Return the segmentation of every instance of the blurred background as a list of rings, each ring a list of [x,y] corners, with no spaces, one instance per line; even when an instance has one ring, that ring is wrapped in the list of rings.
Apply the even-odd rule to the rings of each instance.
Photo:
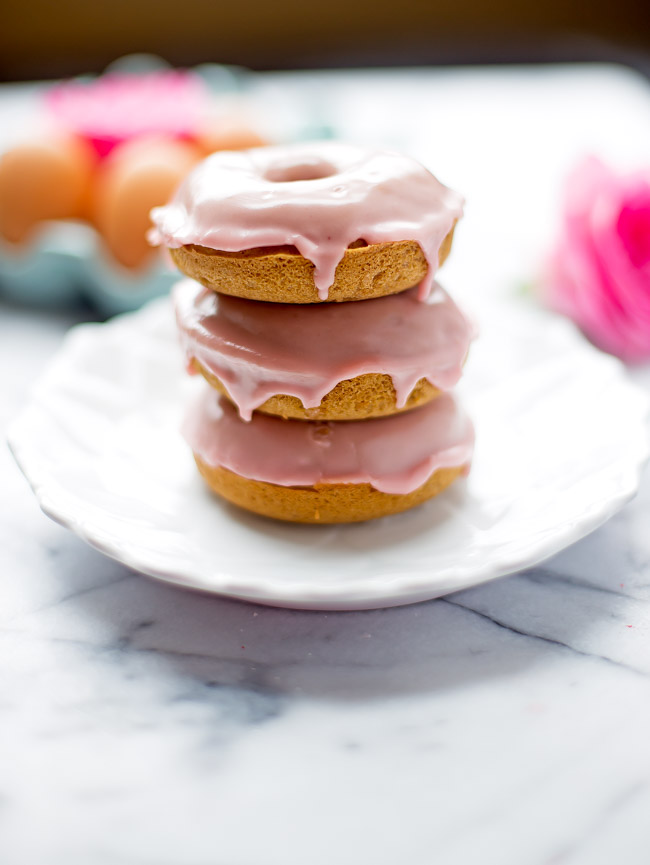
[[[92,3],[68,0],[55,4],[42,0],[4,0],[0,38],[0,81],[10,81],[60,77],[86,72],[101,72],[113,59],[130,52],[151,52],[178,66],[206,62],[240,64],[256,70],[355,66],[591,60],[619,60],[649,72],[650,6],[646,0],[591,0],[547,0],[541,5],[516,0],[412,0],[361,2],[337,0],[316,4],[293,0],[236,0],[186,0],[181,4],[164,0],[114,0],[110,3]]]
[[[466,192],[478,211],[490,152],[498,163],[509,140],[508,172],[521,154],[540,152],[556,187],[574,159],[593,151],[624,165],[618,150],[632,144],[630,127],[612,129],[610,148],[602,115],[612,77],[628,71],[610,65],[584,92],[580,89],[570,98],[561,82],[551,96],[536,96],[535,64],[580,63],[597,61],[628,65],[650,78],[650,3],[646,0],[548,0],[543,5],[506,0],[330,0],[319,5],[292,0],[183,0],[114,0],[110,3],[2,0],[0,43],[0,189],[0,297],[35,306],[87,302],[102,317],[133,309],[168,291],[176,276],[148,241],[151,208],[165,203],[193,164],[214,151],[290,141],[337,137],[405,150]],[[536,209],[552,227],[559,204],[546,180],[535,193]],[[433,80],[454,65],[482,67],[470,83]],[[522,161],[520,180],[509,187],[532,200],[530,163]],[[545,242],[541,226],[531,227],[520,248],[542,249]],[[508,85],[497,78],[510,63]],[[454,135],[439,136],[444,119]],[[514,197],[510,207],[516,212],[524,205]],[[358,69],[355,74],[330,72],[337,69]],[[52,82],[86,76],[61,86]],[[173,73],[170,66],[193,71]],[[511,64],[531,64],[516,71]]]

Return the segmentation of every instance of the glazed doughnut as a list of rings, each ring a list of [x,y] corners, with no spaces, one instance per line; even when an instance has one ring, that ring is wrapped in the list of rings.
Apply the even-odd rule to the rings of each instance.
[[[359,420],[365,418],[386,416],[415,408],[437,397],[442,392],[424,378],[417,381],[403,405],[397,406],[395,389],[391,377],[385,374],[371,373],[338,382],[322,399],[318,407],[306,408],[299,398],[286,394],[272,395],[254,410],[286,419],[317,420]],[[188,371],[201,374],[209,384],[225,397],[231,399],[226,387],[220,379],[212,374],[194,359]]]
[[[155,228],[149,236],[153,243],[167,245],[179,270],[216,291],[256,300],[291,303],[358,300],[392,294],[420,284],[420,300],[429,294],[437,268],[449,252],[455,224],[462,214],[462,197],[444,186],[418,162],[393,151],[373,151],[335,141],[217,153],[200,163],[182,183],[169,205],[151,211]]]
[[[368,484],[317,484],[312,487],[285,487],[248,479],[220,467],[210,467],[197,456],[196,461],[199,472],[213,492],[230,502],[256,514],[289,522],[319,524],[327,524],[360,522],[400,513],[417,506],[442,492],[466,471],[463,467],[443,468],[436,471],[417,489],[405,495],[382,493]]]
[[[175,285],[173,296],[181,342],[188,365],[205,376],[212,386],[229,397],[246,421],[257,410],[287,418],[329,420],[349,420],[393,414],[426,403],[443,390],[450,390],[459,380],[473,332],[469,321],[437,283],[426,303],[417,300],[417,289],[359,304],[288,305],[256,302],[228,296],[220,296],[189,279]]]
[[[283,419],[255,413],[249,424],[241,420],[233,406],[207,386],[200,401],[188,413],[183,432],[194,454],[197,466],[213,492],[248,510],[277,519],[309,523],[353,522],[371,519],[406,510],[437,494],[468,470],[473,448],[473,426],[449,393],[414,411],[370,420],[323,423]]]

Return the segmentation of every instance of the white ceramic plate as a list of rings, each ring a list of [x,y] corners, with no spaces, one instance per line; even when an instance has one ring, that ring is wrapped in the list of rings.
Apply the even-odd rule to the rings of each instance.
[[[569,324],[522,303],[492,304],[477,316],[482,334],[471,353],[461,388],[477,429],[477,445],[472,475],[432,501],[406,514],[350,526],[314,527],[278,523],[243,512],[214,498],[204,488],[178,430],[184,405],[200,382],[186,377],[167,301],[158,301],[138,313],[122,316],[104,325],[83,325],[71,331],[59,355],[10,431],[10,444],[44,511],[96,548],[139,571],[172,583],[268,604],[302,608],[357,609],[403,604],[431,598],[512,572],[540,561],[596,528],[634,494],[647,453],[646,396],[628,381],[621,364],[589,347]]]

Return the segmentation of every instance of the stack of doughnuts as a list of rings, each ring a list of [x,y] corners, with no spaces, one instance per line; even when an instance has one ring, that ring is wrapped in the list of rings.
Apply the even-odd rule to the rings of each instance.
[[[173,290],[178,327],[189,371],[203,375],[207,383],[200,400],[191,407],[183,429],[200,471],[210,488],[226,499],[258,514],[295,522],[328,523],[360,521],[404,511],[436,495],[469,469],[473,446],[473,427],[451,391],[460,378],[472,336],[471,324],[433,277],[449,252],[455,225],[462,214],[462,199],[411,158],[393,152],[368,150],[334,141],[213,154],[191,171],[168,206],[152,210],[153,242],[166,246],[184,278]]]

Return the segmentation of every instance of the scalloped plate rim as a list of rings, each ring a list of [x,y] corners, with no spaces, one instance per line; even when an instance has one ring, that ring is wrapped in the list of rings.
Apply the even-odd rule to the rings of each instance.
[[[50,483],[38,464],[38,454],[30,453],[29,436],[22,434],[36,406],[35,398],[11,424],[7,437],[12,454],[31,487],[43,512],[75,534],[95,549],[136,571],[164,582],[209,593],[262,604],[308,609],[368,609],[419,602],[517,572],[550,557],[602,525],[636,494],[648,455],[648,436],[638,436],[628,453],[625,465],[625,482],[612,496],[596,501],[580,521],[569,523],[551,535],[543,534],[538,541],[505,558],[486,562],[480,569],[463,564],[457,568],[448,567],[434,574],[419,571],[416,575],[397,569],[370,579],[361,579],[344,585],[311,585],[308,580],[283,583],[279,586],[265,582],[253,574],[230,576],[226,570],[211,573],[209,581],[201,569],[187,569],[156,567],[147,562],[146,552],[132,542],[104,537],[100,526],[87,525],[62,499],[64,494],[59,485]],[[611,366],[618,384],[636,398],[639,420],[645,424],[649,404],[647,395],[626,377],[623,365],[614,358],[605,357],[585,343],[584,348]],[[83,330],[119,325],[140,313],[124,315],[106,324],[82,324],[70,331],[52,365],[37,384],[36,392],[46,384],[48,378]],[[453,580],[453,588],[446,587]]]

